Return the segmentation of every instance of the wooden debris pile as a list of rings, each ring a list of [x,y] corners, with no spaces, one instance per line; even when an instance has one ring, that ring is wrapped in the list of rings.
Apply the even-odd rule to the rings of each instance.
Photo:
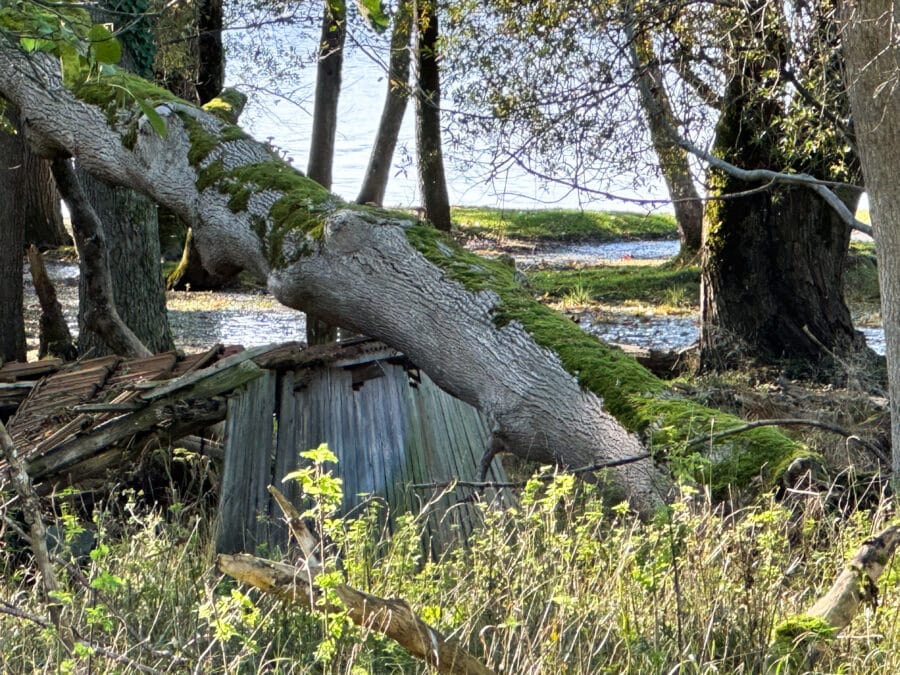
[[[45,377],[37,382],[18,379],[6,384],[19,384],[27,393],[7,427],[33,478],[68,483],[92,476],[120,461],[125,447],[144,447],[133,440],[166,434],[174,438],[225,419],[225,402],[220,396],[259,374],[243,372],[236,380],[227,376],[209,381],[218,373],[213,366],[241,358],[244,352],[231,355],[220,345],[203,353],[180,357],[172,352],[136,359],[107,356],[64,366],[59,362],[44,366]],[[7,364],[0,372],[0,378],[22,378],[43,362],[35,364]],[[0,472],[6,469],[5,463],[0,461]]]

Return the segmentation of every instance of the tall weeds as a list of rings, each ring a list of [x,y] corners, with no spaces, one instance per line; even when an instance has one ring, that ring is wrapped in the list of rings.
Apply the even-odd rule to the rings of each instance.
[[[437,561],[423,556],[423,517],[398,516],[388,538],[377,501],[359,517],[330,528],[348,584],[381,595],[406,599],[425,620],[456,639],[500,673],[753,673],[762,669],[773,626],[785,616],[802,612],[828,585],[862,540],[883,526],[893,508],[885,500],[874,510],[845,516],[826,512],[817,496],[789,509],[769,495],[731,514],[688,487],[676,503],[650,523],[640,523],[622,507],[606,507],[591,489],[560,475],[551,482],[532,480],[519,496],[518,507],[501,510],[477,501],[483,524],[465,543],[449,548]],[[386,639],[354,627],[339,617],[324,618],[277,603],[215,574],[205,518],[179,508],[143,509],[133,500],[115,513],[99,511],[91,524],[97,543],[89,555],[66,564],[57,560],[66,617],[83,641],[74,653],[66,653],[50,627],[34,622],[46,617],[46,601],[37,593],[29,557],[7,537],[0,586],[0,671],[14,673],[66,672],[327,673],[414,673],[428,670]],[[883,577],[880,608],[867,611],[834,644],[818,667],[825,672],[900,673],[900,569],[891,567]]]

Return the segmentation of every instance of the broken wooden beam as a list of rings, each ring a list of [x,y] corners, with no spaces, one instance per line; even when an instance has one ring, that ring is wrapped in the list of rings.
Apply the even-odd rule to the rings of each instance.
[[[395,641],[413,656],[426,662],[439,672],[457,675],[489,675],[493,672],[473,656],[423,621],[404,600],[396,598],[383,598],[360,591],[342,583],[333,589],[344,607],[319,604],[321,589],[312,582],[317,569],[299,567],[260,558],[247,554],[220,554],[217,558],[217,567],[220,571],[290,603],[300,604],[311,610],[320,612],[345,611],[351,620],[358,625],[381,633]]]

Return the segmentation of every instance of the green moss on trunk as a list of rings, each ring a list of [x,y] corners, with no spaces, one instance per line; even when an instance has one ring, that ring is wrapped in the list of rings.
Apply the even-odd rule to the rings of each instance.
[[[601,397],[607,410],[628,429],[641,434],[652,449],[670,458],[684,455],[688,441],[711,431],[722,431],[744,424],[742,420],[732,415],[700,405],[673,392],[665,383],[620,350],[604,343],[583,331],[569,319],[537,302],[520,287],[513,268],[500,260],[486,260],[460,248],[436,230],[414,226],[406,231],[409,242],[429,260],[473,292],[492,290],[500,297],[494,320],[499,327],[514,321],[519,322],[538,344],[557,354],[566,370],[576,377],[581,385]],[[773,428],[757,428],[722,440],[702,450],[709,461],[708,468],[697,469],[693,477],[709,484],[716,496],[724,497],[730,485],[746,486],[759,474],[771,482],[797,457],[811,455],[810,451]]]

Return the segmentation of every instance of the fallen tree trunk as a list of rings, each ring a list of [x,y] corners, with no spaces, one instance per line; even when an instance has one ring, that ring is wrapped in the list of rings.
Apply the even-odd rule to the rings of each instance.
[[[121,72],[100,76],[69,91],[61,82],[58,60],[42,53],[27,54],[0,40],[0,93],[21,107],[30,143],[46,156],[77,154],[82,166],[104,180],[142,191],[183,218],[193,229],[204,263],[212,272],[229,275],[242,268],[265,280],[278,301],[359,333],[375,337],[409,356],[445,391],[479,409],[489,419],[498,444],[524,458],[571,467],[615,462],[645,454],[639,431],[653,447],[675,449],[700,431],[723,430],[741,421],[673,395],[662,382],[617,349],[610,348],[535,301],[519,285],[510,266],[462,251],[449,239],[404,214],[346,204],[278,158],[268,147],[252,140],[241,129],[138,78]],[[716,482],[718,491],[731,482],[745,484],[762,469],[773,475],[804,450],[773,429],[757,429],[709,449],[713,467],[700,477]],[[670,476],[652,459],[620,464],[605,472],[605,483],[646,516],[668,497]],[[144,113],[155,107],[154,120]]]
[[[220,571],[291,603],[299,603],[314,611],[329,613],[345,611],[354,623],[367,629],[375,630],[394,640],[413,656],[433,666],[438,672],[462,675],[488,675],[493,672],[455,643],[447,640],[443,635],[421,619],[404,600],[396,598],[384,599],[355,589],[345,584],[339,584],[332,589],[341,603],[334,606],[322,601],[322,589],[314,583],[315,577],[323,572],[318,539],[307,527],[303,517],[288,499],[273,486],[267,488],[284,512],[290,531],[301,547],[305,561],[300,568],[244,554],[233,555],[221,554],[217,557],[217,566]]]
[[[819,657],[824,644],[833,639],[850,624],[862,605],[869,603],[876,606],[878,595],[877,582],[900,542],[900,526],[890,526],[876,536],[865,541],[853,559],[844,567],[831,587],[806,613],[786,619],[773,630],[773,641],[770,649],[774,662],[788,660],[791,664],[811,666]]]
[[[260,558],[247,554],[220,554],[217,558],[217,566],[220,571],[288,602],[301,604],[313,611],[338,612],[345,610],[353,622],[360,626],[380,632],[394,640],[412,655],[432,665],[438,672],[465,675],[485,675],[493,673],[476,659],[421,620],[405,601],[394,598],[386,599],[368,594],[343,584],[333,589],[344,607],[319,604],[320,590],[312,582],[316,574],[310,567],[301,568]]]

